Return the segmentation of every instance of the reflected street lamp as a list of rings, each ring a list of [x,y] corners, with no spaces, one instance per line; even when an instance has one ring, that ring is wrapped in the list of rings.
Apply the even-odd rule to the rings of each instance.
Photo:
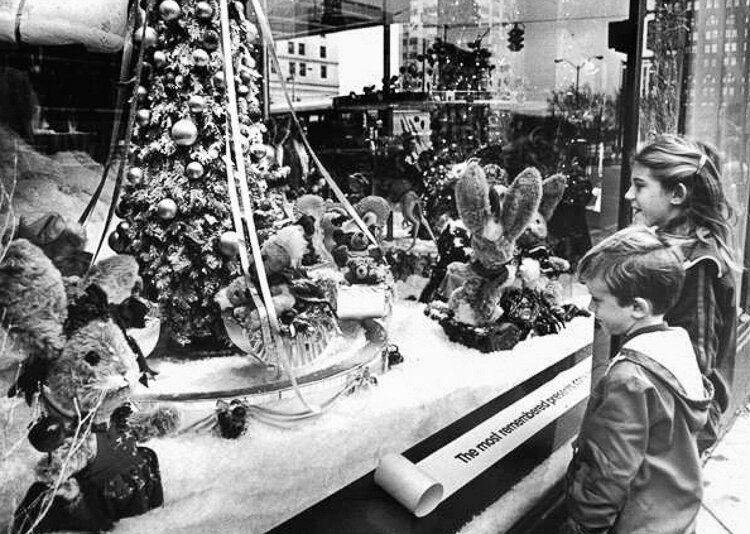
[[[292,94],[292,101],[296,103],[295,88],[295,83],[296,77],[293,73],[287,77],[285,81],[288,83],[291,82]]]
[[[565,58],[560,58],[554,59],[554,63],[558,64],[561,63],[566,63],[572,67],[576,69],[576,81],[575,85],[576,99],[578,99],[579,93],[580,74],[580,70],[588,63],[592,60],[602,60],[604,55],[595,55],[589,57],[583,61],[579,64],[576,64]]]

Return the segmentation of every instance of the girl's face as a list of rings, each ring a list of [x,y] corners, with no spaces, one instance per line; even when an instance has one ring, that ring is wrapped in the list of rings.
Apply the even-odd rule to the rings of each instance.
[[[631,180],[631,186],[624,197],[631,202],[633,213],[633,222],[635,223],[661,227],[680,213],[680,203],[673,193],[664,189],[659,181],[654,178],[650,169],[636,163],[632,167]]]

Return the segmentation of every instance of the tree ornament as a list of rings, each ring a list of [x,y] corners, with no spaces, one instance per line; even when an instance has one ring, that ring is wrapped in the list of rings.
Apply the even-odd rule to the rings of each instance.
[[[127,177],[129,182],[136,185],[142,182],[143,176],[143,171],[138,167],[132,167],[128,170]]]
[[[125,243],[121,235],[116,231],[114,231],[109,234],[107,242],[111,250],[117,254],[123,254],[125,247]]]
[[[181,119],[174,124],[171,131],[171,135],[175,143],[180,146],[191,146],[197,140],[198,132],[196,125],[190,119]]]
[[[195,66],[201,68],[205,68],[209,64],[210,58],[209,54],[205,50],[198,48],[200,49],[195,49],[192,53],[193,62]]]
[[[219,248],[222,254],[230,258],[235,257],[239,252],[240,244],[238,234],[233,231],[228,231],[221,234],[219,242]]]
[[[137,95],[138,99],[145,99],[148,95],[148,90],[143,86],[139,85],[137,89]]]
[[[145,37],[144,34],[144,27],[142,26],[135,30],[134,35],[134,41],[140,44],[143,39],[143,47],[150,48],[156,45],[157,39],[157,33],[155,29],[149,26],[145,26]]]
[[[254,159],[258,161],[264,158],[267,154],[267,150],[265,145],[261,143],[257,143],[250,146],[250,152]]]
[[[204,112],[206,107],[206,103],[204,97],[199,95],[194,95],[190,97],[188,102],[189,108],[192,113],[199,114]]]
[[[150,110],[145,109],[141,109],[137,111],[136,118],[137,121],[140,126],[144,126],[148,125],[150,118]]]
[[[204,172],[204,168],[202,164],[196,161],[193,161],[187,165],[186,170],[186,175],[191,179],[197,179],[203,176]]]
[[[224,89],[226,85],[225,77],[223,72],[219,71],[213,76],[213,80],[214,86],[218,89]]]
[[[209,3],[204,1],[196,3],[195,10],[195,16],[199,19],[205,21],[210,20],[213,14],[213,9]]]
[[[166,65],[167,61],[167,57],[165,52],[159,50],[154,52],[153,57],[153,62],[155,67],[160,68]]]
[[[159,12],[163,20],[170,21],[176,19],[181,13],[181,9],[178,3],[174,0],[163,0],[159,6]]]
[[[157,208],[157,213],[159,218],[166,221],[173,219],[176,215],[178,210],[177,205],[174,200],[169,198],[165,198],[158,203]]]
[[[209,29],[205,31],[203,38],[203,44],[204,48],[210,52],[212,52],[218,49],[220,42],[220,36],[214,29]]]
[[[120,218],[124,218],[126,213],[126,207],[124,203],[119,201],[115,208],[114,212],[116,216]]]
[[[117,225],[116,230],[116,232],[123,236],[127,235],[131,227],[130,223],[126,221],[122,221]]]
[[[246,84],[251,82],[252,78],[252,73],[251,69],[246,66],[241,66],[238,70],[238,74],[241,82]]]

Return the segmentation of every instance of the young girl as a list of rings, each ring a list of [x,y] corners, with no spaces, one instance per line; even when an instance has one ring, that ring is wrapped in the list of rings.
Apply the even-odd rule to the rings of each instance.
[[[727,408],[733,376],[736,345],[736,312],[734,273],[740,269],[730,244],[732,237],[730,222],[732,210],[722,190],[720,165],[718,155],[708,146],[673,135],[662,135],[642,149],[635,157],[632,171],[631,186],[626,195],[634,210],[634,222],[658,227],[659,231],[681,247],[686,263],[686,280],[677,304],[666,314],[665,319],[670,326],[681,326],[688,331],[696,353],[701,372],[714,384],[715,394],[707,425],[698,437],[698,448],[702,452],[717,440],[721,415]]]

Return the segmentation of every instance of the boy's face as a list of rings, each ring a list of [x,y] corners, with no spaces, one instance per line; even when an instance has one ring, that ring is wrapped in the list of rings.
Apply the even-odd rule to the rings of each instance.
[[[610,293],[608,288],[604,282],[598,277],[585,281],[585,284],[592,298],[589,308],[594,314],[596,319],[606,332],[612,335],[621,335],[627,333],[637,320],[633,316],[633,306],[629,305],[623,306],[619,304],[616,297]]]

